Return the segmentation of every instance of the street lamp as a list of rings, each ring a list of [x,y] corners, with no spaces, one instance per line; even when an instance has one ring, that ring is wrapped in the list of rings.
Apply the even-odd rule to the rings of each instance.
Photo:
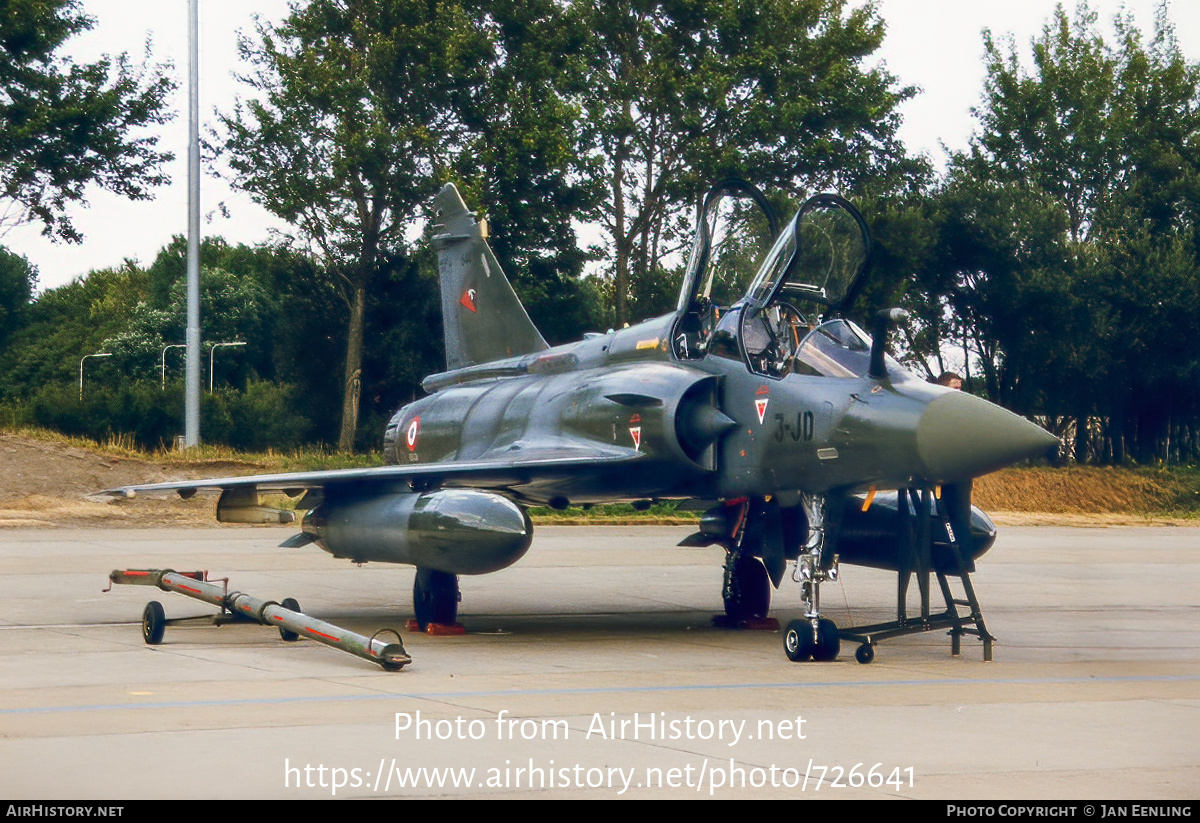
[[[216,348],[221,347],[226,347],[245,346],[246,342],[224,342],[222,343],[213,343],[210,352],[210,394],[213,390],[213,362]]]
[[[89,358],[96,358],[111,357],[113,353],[94,353],[92,354],[86,355],[80,360],[79,381],[79,399],[82,401],[84,372],[84,361]]]
[[[165,354],[168,349],[173,348],[186,348],[187,344],[169,344],[163,347],[162,351],[161,366],[161,381],[160,390],[165,390]]]
[[[201,377],[200,288],[200,163],[199,124],[199,0],[189,0],[188,5],[188,134],[188,165],[187,316],[185,338],[187,342],[185,369],[185,445],[190,448],[200,446],[200,393]]]

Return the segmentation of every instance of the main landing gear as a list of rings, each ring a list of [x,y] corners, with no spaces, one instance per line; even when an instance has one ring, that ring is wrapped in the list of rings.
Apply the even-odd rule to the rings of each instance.
[[[768,616],[771,599],[771,589],[782,572],[782,544],[779,545],[780,567],[776,575],[772,575],[770,563],[759,557],[768,558],[766,532],[773,528],[778,538],[779,527],[778,506],[772,512],[763,500],[743,499],[728,502],[706,513],[702,522],[701,533],[680,545],[722,545],[726,551],[722,595],[725,614],[714,617],[714,625],[722,628],[768,630],[778,630],[778,622]]]
[[[433,634],[462,634],[466,631],[457,622],[457,611],[460,595],[457,575],[426,568],[419,568],[414,579],[413,599],[415,618],[410,624],[410,629]]]
[[[769,577],[765,567],[758,558],[751,556],[739,556],[735,553],[730,553],[727,558],[726,569],[726,582],[723,588],[723,597],[726,618],[736,623],[766,618],[769,610],[771,597]]]

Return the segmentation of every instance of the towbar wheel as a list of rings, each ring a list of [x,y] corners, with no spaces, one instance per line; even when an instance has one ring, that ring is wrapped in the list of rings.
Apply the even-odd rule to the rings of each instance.
[[[161,643],[164,637],[166,625],[165,611],[162,605],[157,601],[149,601],[144,609],[142,619],[142,631],[144,642],[149,645],[157,645]]]
[[[281,626],[280,625],[279,631],[281,639],[286,642],[294,642],[300,640],[300,635]],[[289,598],[284,599],[280,604],[281,607],[297,613],[302,613],[300,606],[295,598]]]

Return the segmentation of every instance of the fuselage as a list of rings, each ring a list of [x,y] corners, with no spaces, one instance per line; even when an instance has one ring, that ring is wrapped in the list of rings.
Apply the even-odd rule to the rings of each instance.
[[[967,479],[1043,450],[1052,439],[1041,429],[985,401],[916,379],[890,359],[886,379],[867,377],[869,338],[843,320],[837,334],[854,333],[844,351],[830,348],[831,331],[822,326],[807,331],[826,347],[820,352],[802,342],[791,356],[792,363],[777,374],[756,373],[745,358],[711,353],[701,357],[679,358],[672,343],[680,316],[670,315],[537,353],[435,375],[424,382],[431,395],[399,409],[387,428],[384,451],[390,463],[409,463],[501,459],[523,453],[626,455],[636,458],[631,464],[598,463],[595,471],[559,476],[542,474],[514,484],[509,491],[526,501],[558,504],[658,498],[720,499],[905,486]],[[803,364],[806,349],[812,364],[828,360],[827,374]]]

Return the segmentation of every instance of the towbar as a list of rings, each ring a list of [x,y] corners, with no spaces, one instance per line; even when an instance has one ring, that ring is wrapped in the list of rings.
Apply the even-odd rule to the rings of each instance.
[[[344,651],[379,665],[387,671],[398,671],[411,662],[397,633],[386,629],[367,637],[304,614],[299,609],[299,604],[289,598],[281,603],[259,599],[241,592],[228,592],[226,585],[218,585],[208,580],[206,572],[178,572],[169,569],[113,570],[109,576],[110,583],[155,586],[164,591],[178,593],[220,608],[223,614],[213,617],[216,624],[224,614],[240,619],[277,627],[285,641],[304,637]],[[159,603],[151,600],[143,614],[143,636],[148,644],[160,644],[168,622]],[[386,643],[379,636],[391,634],[396,642]]]

